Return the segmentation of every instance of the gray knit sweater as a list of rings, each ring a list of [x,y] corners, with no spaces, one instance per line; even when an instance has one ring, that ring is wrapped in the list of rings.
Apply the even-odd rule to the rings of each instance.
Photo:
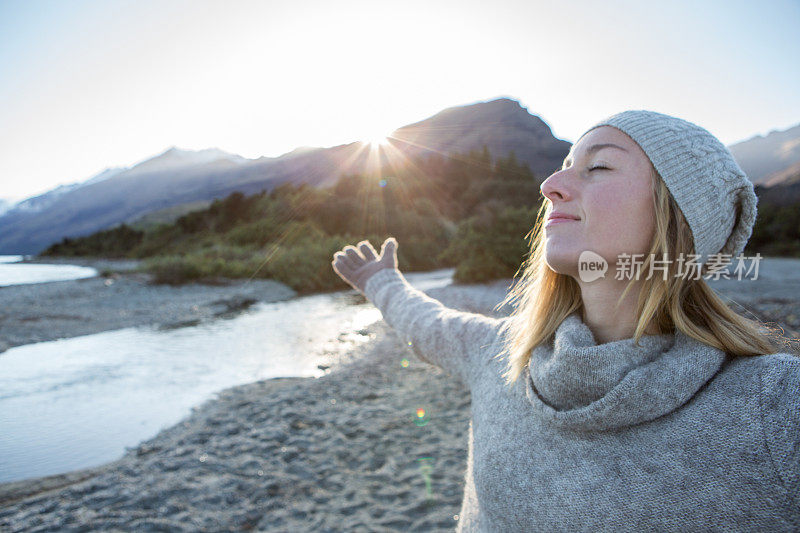
[[[513,387],[508,389],[501,376],[505,363],[492,357],[500,351],[505,320],[452,310],[410,286],[397,269],[383,269],[368,279],[364,295],[380,309],[386,322],[411,345],[418,357],[447,371],[469,388],[472,398],[468,461],[458,531],[800,531],[800,358],[787,354],[734,358],[682,334],[645,336],[637,349],[630,338],[598,345],[577,312],[566,318],[550,340],[533,349],[530,365]]]

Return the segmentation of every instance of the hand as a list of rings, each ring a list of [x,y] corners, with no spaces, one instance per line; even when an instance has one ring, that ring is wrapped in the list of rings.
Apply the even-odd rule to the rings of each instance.
[[[340,251],[334,254],[332,264],[334,270],[344,281],[363,294],[368,279],[378,271],[387,268],[397,268],[397,241],[391,237],[384,241],[379,257],[375,250],[367,240],[359,242],[357,248],[351,245],[346,246]]]

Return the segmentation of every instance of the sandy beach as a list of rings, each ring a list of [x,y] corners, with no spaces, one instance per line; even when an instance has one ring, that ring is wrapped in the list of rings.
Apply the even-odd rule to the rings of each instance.
[[[264,531],[451,531],[457,524],[465,473],[470,397],[449,375],[420,361],[382,320],[367,328],[372,339],[324,377],[271,379],[227,389],[194,410],[188,418],[131,449],[119,461],[94,469],[0,485],[0,529],[12,531],[75,531],[92,530],[189,531],[253,530]],[[785,351],[795,351],[800,341],[800,260],[764,260],[761,279],[711,283],[718,292],[746,306],[748,312],[782,330],[791,341]],[[447,287],[425,291],[450,307],[498,316],[509,310],[492,310],[502,299],[511,280],[502,280],[491,284]],[[207,287],[209,302],[208,320],[214,317],[210,301],[245,295],[240,286]],[[166,287],[144,287],[147,281],[121,275],[132,296],[116,300],[136,300],[138,293],[172,291]],[[24,339],[26,335],[17,322],[4,326],[2,340]],[[52,289],[42,284],[14,302],[31,302]],[[103,279],[87,286],[87,292],[106,290]],[[424,426],[414,422],[419,407],[427,412]],[[67,295],[82,282],[62,282]],[[190,312],[196,303],[189,296],[181,302]],[[165,312],[166,324],[185,320]],[[20,313],[11,304],[2,309],[6,315]],[[174,293],[166,292],[154,298],[174,299]]]

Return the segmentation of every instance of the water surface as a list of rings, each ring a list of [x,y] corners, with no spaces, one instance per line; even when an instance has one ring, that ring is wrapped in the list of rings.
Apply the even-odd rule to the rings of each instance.
[[[153,327],[137,327],[11,348],[0,355],[0,482],[43,476],[99,465],[120,458],[127,447],[132,447],[185,417],[193,408],[227,387],[274,377],[297,376],[321,376],[324,372],[317,365],[328,365],[339,355],[368,340],[362,329],[381,318],[380,311],[350,291],[300,297],[282,302],[257,304],[235,318],[165,332]],[[452,269],[405,275],[413,285],[423,290],[451,283]]]
[[[4,255],[0,257],[0,286],[4,286],[80,279],[98,276],[98,271],[93,268],[73,265],[26,263],[19,263],[24,256]]]

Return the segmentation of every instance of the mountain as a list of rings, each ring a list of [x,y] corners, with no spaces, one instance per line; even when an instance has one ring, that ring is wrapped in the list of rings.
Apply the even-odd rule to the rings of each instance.
[[[43,194],[23,200],[15,205],[9,211],[22,213],[36,213],[44,211],[52,205],[62,196],[67,193],[83,187],[109,179],[125,170],[125,168],[109,168],[83,182],[77,182],[66,185],[62,185]]]
[[[16,203],[14,200],[8,199],[4,199],[0,198],[0,216],[1,216],[5,213],[10,210],[14,207]]]
[[[188,167],[224,161],[235,165],[244,164],[250,160],[237,155],[228,153],[216,148],[211,148],[198,151],[185,150],[173,147],[160,154],[136,165],[127,171],[127,176],[169,171],[174,171]]]
[[[482,103],[448,108],[427,119],[395,130],[389,137],[390,143],[401,146],[409,155],[432,151],[443,153],[467,152],[486,145],[493,155],[505,157],[512,149],[518,160],[526,162],[537,177],[546,177],[561,165],[572,143],[554,138],[549,126],[537,116],[533,115],[517,101],[506,97]]]
[[[798,125],[783,131],[772,131],[765,137],[760,135],[732,145],[728,147],[736,160],[754,184],[769,186],[779,185],[787,176],[792,174],[790,167],[800,164],[800,123]]]
[[[765,178],[763,182],[765,186],[770,187],[780,185],[791,185],[800,183],[800,162],[797,162],[782,170],[770,174]]]
[[[374,171],[376,158],[367,143],[356,142],[327,148],[301,147],[279,157],[248,159],[213,148],[199,151],[183,150],[175,147],[127,169],[122,169],[100,180],[64,186],[27,201],[22,209],[15,208],[0,217],[0,254],[28,254],[37,253],[62,238],[83,236],[128,220],[135,220],[150,212],[192,202],[208,201],[226,196],[234,191],[252,194],[287,182],[322,187],[333,185],[342,175]],[[386,161],[396,150],[407,157],[437,153],[449,154],[479,150],[486,145],[495,157],[504,157],[513,149],[518,161],[527,162],[539,181],[560,166],[570,147],[569,142],[554,138],[548,125],[513,99],[502,98],[470,105],[448,108],[425,120],[399,128],[390,135],[390,146],[382,147],[379,152]]]
[[[773,178],[769,180],[764,184],[756,186],[756,193],[759,199],[759,205],[766,204],[771,204],[777,206],[790,206],[800,204],[800,164],[795,164],[783,171],[772,174]]]

